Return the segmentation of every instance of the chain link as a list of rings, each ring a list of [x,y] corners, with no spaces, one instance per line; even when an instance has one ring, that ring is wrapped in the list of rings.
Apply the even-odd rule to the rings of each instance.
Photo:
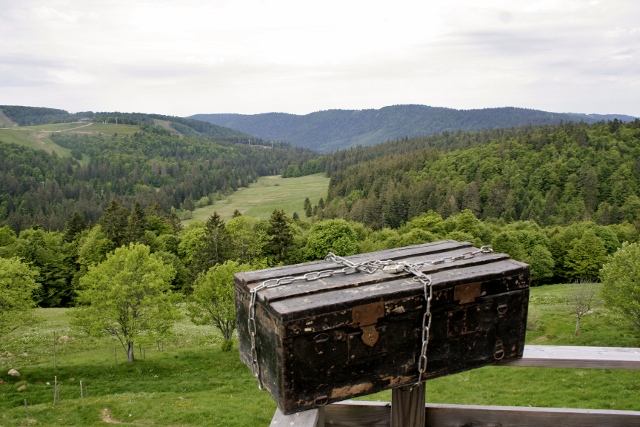
[[[258,382],[259,389],[263,390],[263,386],[256,342],[257,329],[256,318],[256,304],[258,292],[266,288],[271,288],[290,284],[299,281],[304,281],[308,282],[331,277],[337,274],[351,274],[361,272],[371,274],[379,270],[392,274],[406,272],[413,275],[413,280],[422,283],[425,302],[425,311],[423,315],[421,331],[421,349],[418,361],[418,368],[419,374],[417,383],[413,386],[420,385],[425,379],[427,368],[427,350],[432,319],[431,310],[431,303],[433,296],[432,278],[421,271],[423,267],[472,258],[479,253],[485,254],[493,252],[492,247],[487,245],[477,250],[468,252],[455,256],[444,257],[434,260],[428,260],[416,263],[408,263],[403,261],[383,260],[376,260],[357,263],[331,253],[325,257],[325,261],[330,261],[343,266],[343,268],[310,272],[300,276],[289,276],[273,279],[268,279],[250,290],[250,297],[248,327],[251,343],[251,369]]]

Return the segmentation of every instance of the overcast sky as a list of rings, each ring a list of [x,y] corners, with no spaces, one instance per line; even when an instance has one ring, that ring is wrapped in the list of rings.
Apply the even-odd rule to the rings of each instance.
[[[0,104],[55,107],[73,112],[89,110],[155,113],[184,116],[199,113],[243,113],[284,112],[300,114],[329,109],[366,109],[398,104],[420,104],[461,109],[513,106],[557,112],[618,113],[640,116],[640,1],[636,0],[421,0],[367,1],[335,0],[179,0],[0,0]]]

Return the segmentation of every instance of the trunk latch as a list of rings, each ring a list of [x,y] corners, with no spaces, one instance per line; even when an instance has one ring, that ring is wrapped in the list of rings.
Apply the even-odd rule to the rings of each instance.
[[[384,317],[384,302],[380,300],[380,302],[359,306],[352,309],[352,320],[353,324],[359,324],[360,328],[363,332],[362,337],[362,341],[368,346],[372,347],[377,343],[379,335],[378,331],[376,329],[376,324],[379,318]]]

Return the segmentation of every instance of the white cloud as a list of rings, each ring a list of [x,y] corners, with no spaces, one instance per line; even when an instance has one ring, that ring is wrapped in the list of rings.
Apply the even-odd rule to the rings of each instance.
[[[354,0],[350,1],[239,0],[233,1],[105,0],[97,3],[84,0],[24,0],[6,3],[0,18],[0,85],[4,88],[0,103],[54,106],[74,111],[87,109],[155,112],[180,115],[213,112],[253,113],[271,111],[303,113],[330,108],[375,108],[398,103],[415,103],[461,108],[475,108],[510,105],[561,111],[640,114],[638,103],[639,83],[640,10],[634,0],[585,1],[581,0],[496,0],[492,1],[452,0],[437,3],[406,0],[391,2]]]

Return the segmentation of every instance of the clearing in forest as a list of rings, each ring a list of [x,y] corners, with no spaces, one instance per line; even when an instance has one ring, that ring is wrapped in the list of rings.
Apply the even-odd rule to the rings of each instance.
[[[221,200],[217,200],[211,205],[193,210],[193,219],[183,221],[184,226],[193,220],[206,221],[215,211],[225,220],[231,219],[236,208],[241,214],[261,219],[268,219],[274,210],[281,208],[290,218],[296,211],[301,219],[305,219],[304,210],[304,201],[307,196],[312,205],[316,205],[321,198],[326,198],[330,179],[323,174],[315,174],[296,178],[283,178],[279,176],[260,177],[257,182],[253,183],[247,188],[242,188]]]

